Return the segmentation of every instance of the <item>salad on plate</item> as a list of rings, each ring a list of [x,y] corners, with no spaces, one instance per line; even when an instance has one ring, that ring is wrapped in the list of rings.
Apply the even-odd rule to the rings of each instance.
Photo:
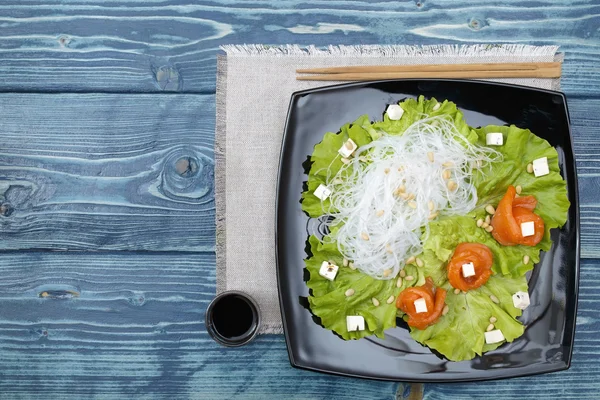
[[[455,103],[420,97],[388,106],[381,121],[371,122],[367,114],[345,125],[336,133],[330,132],[314,147],[306,190],[302,193],[302,208],[310,217],[321,219],[320,230],[309,237],[310,253],[305,262],[308,272],[309,302],[312,313],[320,319],[322,325],[347,341],[373,335],[382,338],[387,329],[394,328],[399,320],[405,321],[414,340],[438,352],[451,361],[469,360],[522,336],[526,328],[518,319],[534,299],[530,299],[526,274],[540,259],[540,252],[552,248],[550,230],[565,224],[569,207],[565,182],[560,174],[557,151],[546,141],[523,127],[493,125],[476,128],[469,126]]]

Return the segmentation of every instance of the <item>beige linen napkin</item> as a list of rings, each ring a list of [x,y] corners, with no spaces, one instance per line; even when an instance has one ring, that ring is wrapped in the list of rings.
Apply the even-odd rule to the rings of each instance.
[[[218,56],[217,73],[217,114],[215,138],[216,169],[217,245],[217,292],[228,290],[241,290],[251,295],[259,303],[263,323],[260,333],[282,333],[282,325],[277,290],[274,229],[275,221],[276,185],[281,142],[291,94],[296,91],[333,84],[337,82],[295,81],[295,69],[351,65],[483,63],[562,61],[562,54],[557,54],[558,46],[511,45],[485,45],[383,46],[331,46],[325,49],[295,46],[233,45],[221,47],[225,54]],[[494,79],[498,81],[554,90],[559,89],[559,79]]]

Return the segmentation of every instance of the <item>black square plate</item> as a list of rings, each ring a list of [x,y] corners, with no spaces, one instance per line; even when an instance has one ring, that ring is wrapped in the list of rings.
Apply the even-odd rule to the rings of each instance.
[[[471,381],[523,376],[567,369],[571,359],[576,317],[579,269],[579,214],[576,172],[566,100],[562,93],[504,84],[459,80],[399,80],[340,85],[299,92],[292,95],[281,153],[278,187],[276,232],[278,284],[286,339],[291,364],[296,367],[350,376],[390,380],[428,382]],[[545,253],[530,275],[529,281],[532,304],[524,313],[520,320],[528,327],[522,337],[470,361],[451,362],[439,357],[412,339],[406,329],[396,328],[385,331],[385,340],[370,337],[355,341],[345,341],[316,323],[303,298],[309,295],[305,281],[303,260],[306,256],[307,227],[314,222],[301,210],[300,197],[307,177],[305,167],[307,159],[327,131],[337,132],[342,125],[367,113],[372,120],[381,119],[387,105],[417,95],[453,101],[462,110],[469,125],[474,126],[513,124],[530,130],[551,143],[558,151],[561,173],[566,181],[571,205],[565,227],[552,232],[553,248]]]

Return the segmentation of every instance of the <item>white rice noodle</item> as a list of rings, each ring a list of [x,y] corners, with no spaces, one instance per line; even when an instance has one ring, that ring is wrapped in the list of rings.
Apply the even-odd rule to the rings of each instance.
[[[393,279],[405,264],[405,260],[422,252],[423,240],[428,234],[428,222],[437,215],[464,215],[471,211],[477,203],[477,193],[470,180],[474,168],[484,168],[488,163],[501,160],[501,154],[489,148],[471,144],[456,128],[451,119],[443,116],[426,117],[411,125],[402,135],[388,135],[384,133],[382,137],[358,149],[349,163],[334,176],[329,177],[327,184],[333,191],[330,198],[333,212],[326,212],[326,216],[335,217],[328,222],[329,229],[335,232],[330,238],[336,241],[339,251],[361,271],[376,279]]]

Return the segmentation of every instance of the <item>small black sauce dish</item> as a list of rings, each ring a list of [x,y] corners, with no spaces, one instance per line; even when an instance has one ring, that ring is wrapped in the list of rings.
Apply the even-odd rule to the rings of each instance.
[[[244,345],[250,342],[258,333],[261,321],[259,307],[255,300],[247,294],[239,291],[227,291],[218,295],[212,300],[207,309],[205,316],[205,320],[206,328],[211,337],[218,343],[224,346],[231,347],[236,347]]]

